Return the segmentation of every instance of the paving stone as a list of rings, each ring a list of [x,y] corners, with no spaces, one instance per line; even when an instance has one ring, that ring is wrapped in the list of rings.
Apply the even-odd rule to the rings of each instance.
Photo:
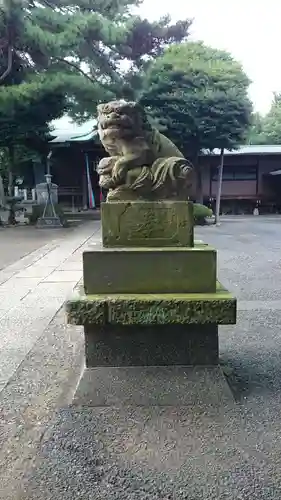
[[[35,301],[39,300],[43,301],[52,297],[62,298],[64,302],[64,300],[73,289],[74,289],[75,285],[71,282],[40,282],[38,285],[26,298],[27,301]]]
[[[96,229],[90,223],[82,228],[78,228],[76,232],[68,233],[66,237],[60,241],[52,242],[25,258],[23,267],[17,262],[5,269],[10,278],[0,285],[0,364],[2,363],[0,382],[2,389],[9,380],[62,305],[65,299],[82,276],[82,272],[74,270],[60,271],[60,266],[64,261],[67,265],[67,259],[71,257],[76,248],[80,248],[82,243],[88,240]],[[50,281],[44,282],[44,278],[52,274]]]
[[[82,270],[57,270],[55,271],[54,271],[46,277],[43,281],[46,282],[59,282],[57,283],[66,282],[71,282],[76,283],[81,279],[82,275]]]
[[[47,276],[53,271],[53,267],[41,265],[42,266],[31,266],[33,265],[29,266],[23,270],[17,273],[17,278],[38,278],[43,279]]]
[[[79,255],[79,258],[77,258],[74,260],[69,259],[60,266],[60,272],[63,271],[80,271],[82,275],[83,267],[82,260],[82,256]]]

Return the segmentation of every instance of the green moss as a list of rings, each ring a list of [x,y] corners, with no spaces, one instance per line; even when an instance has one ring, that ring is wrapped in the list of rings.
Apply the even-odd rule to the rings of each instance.
[[[217,293],[203,294],[129,294],[119,295],[115,294],[107,295],[84,295],[82,291],[76,298],[67,302],[66,306],[68,322],[74,324],[98,324],[105,323],[129,325],[177,324],[236,324],[236,299],[218,283]]]
[[[68,323],[75,325],[88,324],[105,324],[107,319],[106,314],[107,306],[106,308],[106,303],[103,298],[99,300],[98,298],[92,301],[91,299],[90,302],[86,296],[81,295],[80,298],[76,298],[72,300],[67,301],[65,306],[66,310],[67,319]]]
[[[134,202],[111,202],[103,203],[101,212],[103,244],[106,247],[147,247],[182,246],[191,247],[194,245],[193,220],[193,204],[189,202],[171,201],[152,202],[142,201]]]

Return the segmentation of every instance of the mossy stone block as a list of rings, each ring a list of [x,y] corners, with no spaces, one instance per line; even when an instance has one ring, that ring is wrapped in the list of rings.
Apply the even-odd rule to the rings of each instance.
[[[197,247],[189,248],[185,247],[141,248],[98,248],[93,251],[86,251],[83,255],[83,267],[84,285],[86,294],[139,293],[211,293],[216,291],[216,250],[210,247],[201,245]]]
[[[94,301],[88,300],[87,296],[82,293],[80,293],[78,297],[74,299],[70,300],[66,302],[66,306],[67,322],[70,324],[76,325],[91,324],[102,325],[107,323],[107,310],[106,303],[103,298],[99,299],[97,296]]]
[[[102,204],[101,213],[103,246],[108,247],[156,247],[179,246],[192,247],[194,243],[193,206],[192,202],[177,201],[161,201],[157,202],[139,201],[132,202],[107,202]]]
[[[77,296],[66,302],[67,319],[69,323],[81,325],[102,324],[143,325],[194,324],[203,325],[210,324],[227,325],[236,323],[236,298],[218,283],[216,293],[160,294],[137,294],[85,295],[84,290],[80,290]]]

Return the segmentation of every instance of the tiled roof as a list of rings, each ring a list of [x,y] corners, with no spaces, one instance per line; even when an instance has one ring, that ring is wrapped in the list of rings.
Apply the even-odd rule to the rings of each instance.
[[[84,124],[83,127],[77,127],[74,129],[61,130],[57,129],[52,131],[51,135],[55,138],[48,142],[52,144],[56,143],[60,144],[71,142],[84,142],[91,141],[97,137],[96,121],[91,121],[87,131],[87,124]]]
[[[281,154],[281,145],[243,145],[234,150],[225,150],[224,153],[226,156],[233,155],[261,155],[265,154],[269,155],[274,154]],[[207,150],[204,154],[220,155],[220,149],[215,148],[211,153],[207,152]]]

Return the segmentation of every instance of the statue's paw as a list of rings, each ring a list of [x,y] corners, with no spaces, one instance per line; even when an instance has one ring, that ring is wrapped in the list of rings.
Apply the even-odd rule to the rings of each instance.
[[[101,159],[98,165],[97,170],[98,174],[101,175],[108,174],[112,172],[113,167],[115,163],[115,160],[111,157],[106,157],[102,159]]]
[[[112,189],[114,187],[114,183],[111,178],[112,177],[105,177],[107,178],[102,178],[99,183],[100,187],[104,188],[105,189]]]

